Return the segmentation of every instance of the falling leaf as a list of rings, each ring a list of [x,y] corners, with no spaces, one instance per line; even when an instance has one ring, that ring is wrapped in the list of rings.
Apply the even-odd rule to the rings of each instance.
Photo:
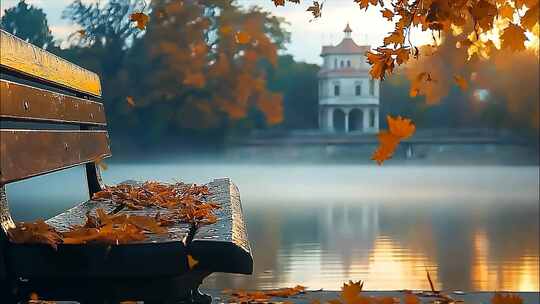
[[[276,7],[279,6],[284,6],[285,4],[285,0],[272,0],[274,4]]]
[[[309,6],[306,11],[310,12],[313,14],[314,18],[320,18],[322,15],[321,10],[322,12],[323,4],[322,2],[320,5],[318,1],[313,1],[313,5]]]
[[[235,36],[237,44],[246,44],[250,43],[251,39],[251,36],[247,33],[242,31],[238,31]]]
[[[514,51],[520,51],[525,50],[525,41],[528,40],[525,34],[525,30],[521,26],[511,23],[504,30],[501,36],[500,36],[502,48],[505,49],[510,49]]]
[[[188,254],[187,257],[188,265],[189,269],[192,269],[200,262],[194,258],[193,257],[192,255]]]
[[[135,107],[135,102],[133,97],[132,96],[128,96],[126,97],[126,101],[128,105],[128,106],[133,107]]]
[[[415,126],[412,122],[411,119],[405,118],[398,116],[394,118],[387,114],[387,119],[389,130],[392,135],[397,136],[401,140],[408,138],[414,134],[415,130]]]
[[[135,12],[137,13],[132,13],[130,16],[130,21],[132,22],[136,22],[136,27],[140,29],[140,30],[144,30],[149,20],[149,16],[144,13],[140,12]]]
[[[455,82],[463,92],[467,91],[468,87],[468,83],[466,79],[459,75],[454,75],[454,80]]]
[[[94,162],[100,169],[104,171],[108,169],[108,165],[104,162],[103,158],[99,157],[94,160]]]

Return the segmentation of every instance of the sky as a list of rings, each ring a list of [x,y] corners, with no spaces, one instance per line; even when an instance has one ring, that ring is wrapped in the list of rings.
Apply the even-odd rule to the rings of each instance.
[[[343,31],[348,21],[353,30],[352,37],[359,44],[365,44],[373,46],[379,46],[383,39],[393,28],[392,24],[381,17],[379,9],[373,7],[366,11],[362,10],[351,0],[326,0],[322,12],[322,18],[313,20],[311,14],[305,10],[311,5],[312,1],[301,0],[301,4],[287,3],[285,7],[276,7],[271,0],[239,0],[240,4],[246,7],[256,5],[261,7],[277,16],[284,17],[289,24],[285,28],[291,32],[291,42],[287,47],[286,53],[292,54],[296,60],[319,64],[323,61],[319,57],[322,45],[335,44],[339,43],[343,36]],[[50,28],[56,39],[63,40],[70,34],[76,31],[76,26],[61,18],[63,9],[73,0],[26,0],[27,3],[43,9],[47,16]],[[0,0],[1,14],[3,14],[4,10],[17,4],[20,0]],[[92,2],[92,0],[85,0],[82,2]]]

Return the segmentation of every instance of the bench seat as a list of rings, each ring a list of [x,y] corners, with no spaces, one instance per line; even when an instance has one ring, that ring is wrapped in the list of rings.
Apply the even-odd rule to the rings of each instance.
[[[6,257],[13,273],[19,277],[27,279],[52,278],[117,278],[172,277],[182,275],[189,271],[186,254],[190,254],[200,262],[194,267],[197,271],[212,272],[223,272],[249,274],[252,272],[252,258],[242,213],[238,188],[228,179],[218,179],[207,184],[210,192],[209,200],[218,203],[221,207],[215,211],[218,221],[213,224],[201,227],[189,238],[190,228],[188,224],[181,223],[168,227],[168,233],[159,235],[149,233],[144,241],[118,245],[96,244],[59,245],[56,251],[48,245],[23,244],[9,244]],[[94,201],[90,200],[74,207],[46,221],[50,225],[62,232],[67,231],[71,226],[84,224],[87,212],[94,213],[97,208],[101,208],[108,213],[126,213],[153,216],[157,213],[158,209],[130,210],[126,209],[116,210],[119,204],[109,201]],[[161,209],[160,214],[165,214]]]

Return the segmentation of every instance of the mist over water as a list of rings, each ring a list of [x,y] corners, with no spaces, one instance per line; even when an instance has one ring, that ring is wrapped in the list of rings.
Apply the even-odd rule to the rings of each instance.
[[[176,162],[157,159],[153,161],[126,163],[111,163],[103,175],[106,183],[111,184],[130,179],[205,183],[213,178],[230,177],[239,187],[255,263],[254,274],[250,276],[215,274],[206,280],[205,286],[211,288],[272,288],[302,284],[314,289],[338,289],[344,280],[366,280],[366,289],[377,290],[429,288],[425,273],[427,268],[439,288],[470,290],[500,290],[539,291],[539,183],[538,166],[438,166],[394,165],[390,162],[384,166],[344,164],[297,164],[229,162],[218,159],[206,159]],[[82,167],[9,185],[8,194],[13,215],[18,221],[53,216],[87,197]]]

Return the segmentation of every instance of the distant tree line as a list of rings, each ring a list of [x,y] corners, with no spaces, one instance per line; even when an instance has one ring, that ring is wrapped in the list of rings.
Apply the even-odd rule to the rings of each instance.
[[[135,0],[111,0],[104,4],[88,4],[79,0],[75,0],[64,10],[63,17],[73,22],[79,30],[70,35],[67,47],[61,49],[53,38],[43,11],[22,1],[16,6],[6,9],[0,23],[2,28],[32,43],[100,74],[114,149],[127,151],[165,145],[220,144],[227,135],[242,135],[253,129],[277,128],[286,129],[317,129],[318,111],[317,94],[317,65],[294,61],[293,56],[277,54],[289,40],[290,34],[282,28],[283,20],[257,8],[246,9],[233,2],[216,0],[183,2],[177,1],[152,1],[148,8]],[[511,128],[530,134],[537,134],[539,128],[531,128],[526,104],[510,109],[504,96],[494,88],[488,93],[476,90],[464,93],[454,88],[437,103],[431,105],[423,98],[409,97],[409,79],[400,71],[382,83],[381,94],[381,121],[384,125],[385,114],[403,115],[413,118],[419,128],[447,127],[451,128],[472,127]],[[151,17],[144,31],[139,29],[128,19],[132,12],[145,12]],[[537,57],[523,57],[524,69],[537,79],[539,73],[528,69],[538,67]],[[135,102],[133,107],[125,100],[128,96]],[[518,73],[515,69],[508,68],[508,73]],[[238,32],[243,35],[239,42]]]

